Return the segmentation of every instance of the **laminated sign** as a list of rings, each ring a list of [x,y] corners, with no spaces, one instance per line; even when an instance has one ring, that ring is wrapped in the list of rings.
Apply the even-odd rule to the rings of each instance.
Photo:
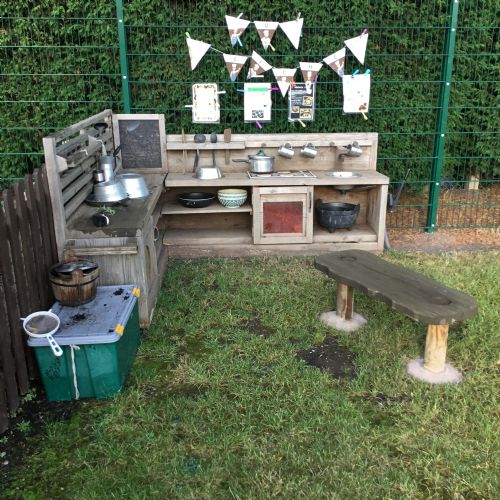
[[[245,122],[267,122],[271,121],[271,108],[272,104],[271,97],[271,84],[259,82],[260,83],[244,83],[244,118]]]
[[[192,97],[193,101],[192,106],[192,123],[220,123],[220,110],[218,86],[214,83],[202,84],[194,84],[192,87]]]
[[[289,106],[288,121],[293,122],[298,121],[300,122],[313,121],[314,117],[315,101],[315,93],[316,85],[314,84],[308,85],[306,81],[305,83],[296,83],[294,87],[289,90]]]
[[[344,100],[343,109],[344,113],[360,113],[364,115],[369,109],[371,75],[368,72],[367,74],[345,75],[343,77],[343,92]]]

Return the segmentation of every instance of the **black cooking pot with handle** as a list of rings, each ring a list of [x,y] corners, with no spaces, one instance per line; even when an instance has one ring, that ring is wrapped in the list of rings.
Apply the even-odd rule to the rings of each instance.
[[[215,194],[207,192],[190,192],[179,194],[177,197],[178,202],[182,205],[189,208],[201,208],[209,206],[215,198]]]
[[[348,229],[353,226],[359,213],[360,208],[360,204],[340,203],[336,202],[324,203],[320,198],[316,202],[316,207],[317,221],[319,225],[325,228],[330,232],[334,232],[337,229]]]

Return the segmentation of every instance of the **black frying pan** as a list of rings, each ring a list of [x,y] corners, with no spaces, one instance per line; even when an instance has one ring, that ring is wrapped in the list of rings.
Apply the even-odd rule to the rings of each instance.
[[[209,206],[211,202],[215,199],[215,194],[206,192],[190,192],[179,194],[177,197],[178,202],[182,205],[189,208],[201,208]]]

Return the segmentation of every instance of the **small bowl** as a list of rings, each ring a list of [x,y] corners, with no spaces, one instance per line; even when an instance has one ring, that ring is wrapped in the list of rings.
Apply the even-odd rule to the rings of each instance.
[[[247,199],[248,194],[246,190],[242,189],[221,189],[223,190],[218,190],[217,194],[219,202],[224,206],[228,208],[235,208],[239,207],[244,204]]]

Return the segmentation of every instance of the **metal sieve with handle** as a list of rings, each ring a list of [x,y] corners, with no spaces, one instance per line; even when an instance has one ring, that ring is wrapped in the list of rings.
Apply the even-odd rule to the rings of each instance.
[[[30,314],[25,318],[21,318],[25,332],[30,336],[34,338],[46,338],[54,355],[58,357],[62,356],[63,352],[61,348],[53,338],[52,334],[56,333],[60,326],[60,320],[58,316],[50,311],[39,311]]]

